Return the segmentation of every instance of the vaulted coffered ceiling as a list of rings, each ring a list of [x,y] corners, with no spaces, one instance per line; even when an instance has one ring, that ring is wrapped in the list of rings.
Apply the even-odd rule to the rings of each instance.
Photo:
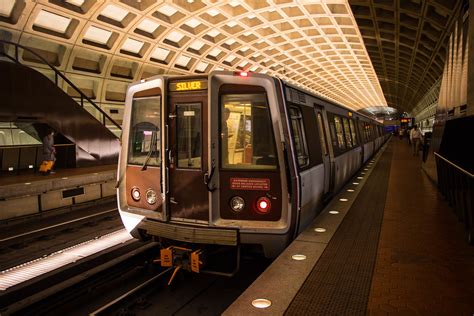
[[[449,37],[455,20],[459,17],[459,12],[464,1],[456,0],[348,0],[355,17],[371,60],[381,84],[388,106],[396,108],[401,112],[410,112],[442,75],[447,51]]]
[[[112,114],[120,117],[127,83],[156,74],[176,74],[205,73],[215,70],[246,70],[268,73],[305,87],[355,110],[370,107],[390,106],[403,111],[411,109],[442,73],[446,49],[446,41],[455,13],[460,7],[460,1],[440,0],[433,1],[411,0],[349,0],[270,0],[115,0],[111,1],[79,0],[0,0],[0,39],[19,43],[39,53],[62,71],[89,96],[104,108],[118,108]],[[52,75],[30,54],[25,52],[20,56],[23,60],[48,76]]]

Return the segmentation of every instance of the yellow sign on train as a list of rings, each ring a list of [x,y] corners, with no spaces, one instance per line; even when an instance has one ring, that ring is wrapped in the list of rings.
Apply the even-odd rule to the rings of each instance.
[[[170,91],[185,91],[202,90],[207,89],[207,80],[192,80],[190,81],[170,82],[170,86],[169,87]]]

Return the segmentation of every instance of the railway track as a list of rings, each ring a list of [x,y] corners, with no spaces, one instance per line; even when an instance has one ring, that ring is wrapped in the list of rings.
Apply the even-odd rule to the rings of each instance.
[[[49,314],[72,299],[89,292],[102,283],[107,283],[148,260],[156,250],[157,245],[153,243],[145,243],[132,239],[127,242],[105,250],[44,274],[0,292],[0,315],[24,315],[32,314],[36,315]]]
[[[72,219],[63,220],[59,222],[55,222],[46,226],[33,228],[29,225],[25,225],[25,227],[9,236],[3,236],[0,240],[0,256],[2,259],[0,265],[0,271],[4,270],[34,259],[41,258],[57,251],[100,236],[114,231],[120,229],[122,225],[116,208],[109,208],[93,214],[89,214]]]

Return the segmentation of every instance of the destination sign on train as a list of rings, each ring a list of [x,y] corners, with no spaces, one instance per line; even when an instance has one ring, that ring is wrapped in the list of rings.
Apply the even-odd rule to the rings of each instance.
[[[207,80],[191,80],[191,81],[171,82],[170,85],[170,91],[185,91],[200,90],[207,89]]]

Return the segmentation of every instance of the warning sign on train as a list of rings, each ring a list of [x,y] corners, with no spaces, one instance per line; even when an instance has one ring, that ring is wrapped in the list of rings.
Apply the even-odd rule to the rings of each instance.
[[[262,178],[231,178],[230,181],[230,188],[234,190],[260,190],[269,191],[270,189],[270,179]]]

